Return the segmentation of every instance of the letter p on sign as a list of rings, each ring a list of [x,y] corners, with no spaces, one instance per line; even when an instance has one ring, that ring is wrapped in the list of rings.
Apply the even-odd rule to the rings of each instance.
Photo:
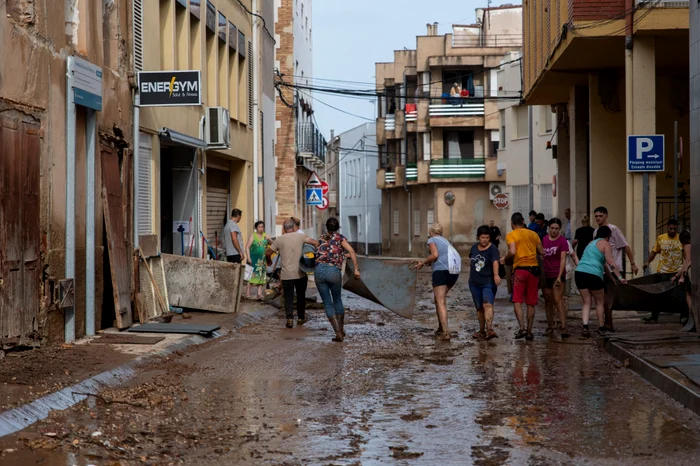
[[[653,142],[651,138],[643,137],[639,137],[636,141],[636,159],[641,160],[643,159],[643,155],[648,152],[653,148]]]

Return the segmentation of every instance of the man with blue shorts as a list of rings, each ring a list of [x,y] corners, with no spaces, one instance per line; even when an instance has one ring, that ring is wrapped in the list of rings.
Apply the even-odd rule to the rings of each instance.
[[[477,233],[478,243],[472,246],[470,257],[471,266],[469,280],[469,286],[477,311],[480,326],[480,330],[473,335],[477,340],[489,340],[498,337],[492,328],[493,318],[493,309],[497,289],[501,281],[499,274],[499,251],[491,242],[491,229],[485,225],[478,228]]]

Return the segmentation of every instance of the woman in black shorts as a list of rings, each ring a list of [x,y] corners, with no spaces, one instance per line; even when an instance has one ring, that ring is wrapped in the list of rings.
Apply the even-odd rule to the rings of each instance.
[[[415,269],[420,270],[423,266],[432,264],[432,284],[434,293],[437,317],[439,326],[435,334],[438,339],[443,340],[450,340],[450,334],[448,326],[446,299],[447,294],[455,285],[459,276],[458,274],[450,274],[448,267],[449,262],[448,257],[450,245],[449,241],[442,236],[443,232],[442,226],[438,223],[431,225],[429,232],[430,238],[427,242],[430,250],[430,254],[426,259],[417,262]]]

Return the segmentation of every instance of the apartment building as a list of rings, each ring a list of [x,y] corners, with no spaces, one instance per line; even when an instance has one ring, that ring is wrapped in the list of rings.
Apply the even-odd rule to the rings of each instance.
[[[525,5],[523,26],[524,42],[523,68],[524,96],[528,104],[555,106],[560,127],[558,134],[557,169],[559,180],[559,205],[570,205],[576,227],[582,216],[601,204],[608,208],[611,221],[623,229],[633,248],[637,263],[642,263],[657,236],[674,212],[674,185],[679,187],[679,220],[685,227],[689,225],[690,198],[688,157],[682,157],[674,184],[675,147],[680,151],[689,134],[689,66],[688,1],[653,0],[618,0],[602,3],[594,0],[574,0],[569,2],[531,2]],[[665,166],[663,172],[629,173],[627,159],[627,135],[665,135]],[[674,123],[678,128],[678,138],[674,138]]]
[[[376,86],[382,97],[379,103],[376,135],[379,154],[379,167],[377,171],[377,187],[382,190],[382,248],[384,255],[401,256],[420,256],[425,253],[429,224],[442,223],[446,236],[463,252],[476,241],[476,230],[481,225],[500,218],[503,214],[493,205],[490,195],[490,183],[505,183],[506,172],[498,153],[501,125],[498,103],[497,73],[504,55],[509,52],[522,50],[522,28],[521,6],[508,6],[476,10],[476,23],[468,25],[454,25],[450,34],[438,35],[437,24],[429,25],[427,36],[417,36],[415,49],[394,51],[394,61],[376,64]]]
[[[564,211],[568,206],[559,205],[557,193],[559,187],[557,182],[556,163],[558,124],[551,106],[542,105],[530,107],[520,102],[521,90],[522,54],[518,52],[510,52],[503,58],[501,67],[497,73],[498,96],[503,98],[498,104],[501,126],[499,138],[498,159],[502,164],[501,168],[507,170],[505,186],[498,184],[491,184],[491,196],[503,192],[509,196],[509,208],[503,211],[504,215],[499,226],[505,231],[510,229],[510,214],[520,211],[527,219],[527,213],[532,209],[545,215],[548,219],[555,216],[563,218]],[[532,180],[530,180],[530,118],[532,126]]]
[[[279,0],[276,4],[276,28],[277,33],[276,68],[279,73],[278,80],[288,85],[280,85],[276,104],[276,138],[275,153],[277,164],[276,176],[277,190],[277,234],[281,234],[283,221],[294,215],[302,220],[302,229],[319,230],[316,207],[306,205],[305,192],[306,183],[313,171],[322,170],[326,163],[327,142],[319,129],[313,116],[314,112],[313,92],[305,87],[312,87],[313,59],[312,0]]]

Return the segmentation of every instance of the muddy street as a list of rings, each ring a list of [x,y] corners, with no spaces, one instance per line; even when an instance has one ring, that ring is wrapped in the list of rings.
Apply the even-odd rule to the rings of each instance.
[[[572,313],[573,338],[544,337],[544,311],[539,308],[534,342],[513,339],[516,325],[504,288],[500,292],[495,321],[499,339],[477,343],[470,336],[479,327],[464,275],[449,298],[451,330],[458,335],[450,342],[437,342],[432,334],[436,326],[427,272],[420,274],[417,317],[409,322],[357,297],[346,297],[348,339],[341,344],[331,342],[331,333],[322,311],[312,311],[310,324],[285,330],[282,313],[234,332],[223,338],[153,362],[128,385],[105,391],[18,434],[0,440],[0,464],[82,465],[95,464],[462,464],[697,464],[700,448],[698,418],[615,361],[592,341],[578,338],[579,319]]]

